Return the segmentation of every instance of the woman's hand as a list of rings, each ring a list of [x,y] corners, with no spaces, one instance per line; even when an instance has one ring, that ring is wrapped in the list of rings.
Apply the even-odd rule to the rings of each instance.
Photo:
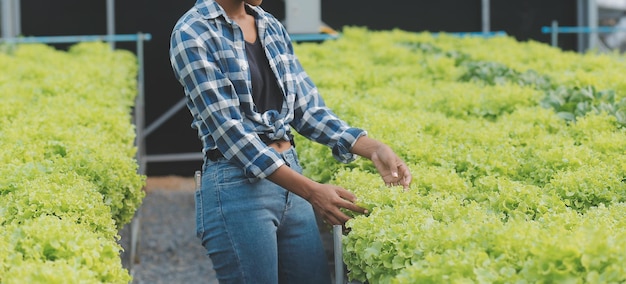
[[[391,148],[383,143],[363,135],[356,142],[351,151],[356,154],[367,158],[371,160],[380,174],[386,185],[391,186],[402,185],[405,189],[409,188],[412,178],[410,171],[407,165],[395,154]]]
[[[409,187],[412,177],[408,167],[388,146],[381,144],[371,155],[371,159],[376,168],[387,186],[393,186],[402,185],[406,190]]]
[[[351,218],[339,209],[344,208],[358,213],[365,214],[367,213],[366,209],[360,207],[355,204],[356,200],[356,196],[351,192],[341,187],[328,184],[318,184],[310,191],[310,195],[306,198],[312,205],[314,209],[325,221],[331,225],[343,225]]]
[[[306,199],[313,207],[316,212],[328,223],[334,225],[343,225],[351,218],[341,211],[341,207],[358,213],[367,213],[365,209],[355,205],[356,197],[353,193],[341,187],[328,184],[323,184],[310,180],[284,164],[268,177],[269,180]]]

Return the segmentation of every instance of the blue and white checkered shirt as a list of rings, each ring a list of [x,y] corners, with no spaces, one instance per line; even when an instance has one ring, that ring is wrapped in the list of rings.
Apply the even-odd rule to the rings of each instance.
[[[367,133],[363,130],[351,127],[337,117],[325,104],[312,81],[303,69],[294,53],[290,38],[282,24],[274,17],[260,8],[246,5],[249,13],[255,17],[260,41],[265,49],[271,68],[279,82],[284,98],[281,111],[271,110],[264,113],[258,113],[252,99],[249,67],[246,57],[244,35],[238,24],[228,18],[224,10],[214,0],[197,0],[195,6],[182,16],[174,27],[171,38],[170,59],[176,77],[182,85],[188,99],[187,105],[193,117],[192,128],[196,128],[203,145],[203,153],[216,148],[228,159],[242,167],[248,177],[253,180],[267,177],[284,163],[278,152],[261,141],[258,135],[262,133],[273,140],[290,139],[287,134],[291,128],[307,138],[332,148],[333,156],[340,162],[347,163],[357,158],[349,151],[359,137]]]

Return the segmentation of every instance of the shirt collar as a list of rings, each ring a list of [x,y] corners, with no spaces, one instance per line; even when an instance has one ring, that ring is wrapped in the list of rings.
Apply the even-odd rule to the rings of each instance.
[[[213,0],[196,0],[195,6],[198,11],[204,19],[214,19],[222,16],[230,22],[230,20],[227,16],[225,11],[223,9],[218,3]],[[262,10],[260,7],[256,7],[245,4],[248,11],[257,19]]]

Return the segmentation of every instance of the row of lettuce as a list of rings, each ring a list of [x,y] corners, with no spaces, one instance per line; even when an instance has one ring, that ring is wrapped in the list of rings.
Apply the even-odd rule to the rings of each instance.
[[[327,104],[341,117],[353,125],[367,129],[370,136],[388,143],[410,166],[414,179],[409,191],[385,187],[372,164],[364,158],[348,165],[335,162],[327,148],[298,137],[298,150],[307,174],[319,181],[338,184],[356,193],[360,204],[370,209],[368,216],[357,216],[346,224],[352,230],[343,238],[344,256],[351,279],[373,283],[624,283],[626,279],[626,83],[623,79],[626,61],[622,55],[566,52],[534,41],[521,42],[507,36],[489,38],[457,37],[441,34],[376,31],[352,27],[344,30],[341,38],[321,44],[298,44],[296,50],[303,65],[317,85]]]
[[[79,43],[65,52],[43,45],[5,46],[0,55],[0,155],[0,283],[129,283],[132,277],[121,265],[118,230],[130,221],[143,197],[144,176],[138,175],[134,143],[135,133],[130,116],[136,94],[137,61],[132,53],[124,51],[112,51],[108,45],[101,43]]]

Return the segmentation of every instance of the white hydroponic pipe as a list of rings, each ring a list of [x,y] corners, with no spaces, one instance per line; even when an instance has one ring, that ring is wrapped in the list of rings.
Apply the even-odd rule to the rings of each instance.
[[[107,35],[112,38],[115,34],[115,5],[114,0],[107,0],[106,4],[107,18]],[[109,39],[109,43],[112,49],[116,48],[115,47],[115,41]]]
[[[334,225],[333,228],[334,253],[335,275],[335,284],[343,284],[344,276],[343,256],[342,253],[342,245],[341,241],[342,237],[342,225]]]
[[[489,33],[491,29],[490,24],[490,0],[482,0],[482,32],[485,33]]]

